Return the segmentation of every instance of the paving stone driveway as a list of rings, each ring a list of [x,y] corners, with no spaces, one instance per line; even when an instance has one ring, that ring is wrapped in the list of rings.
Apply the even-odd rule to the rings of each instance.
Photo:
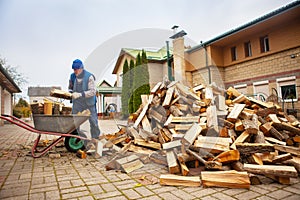
[[[160,174],[167,173],[167,168],[161,165],[149,162],[144,167],[129,174],[127,174],[114,170],[106,171],[104,166],[110,159],[112,155],[106,155],[98,159],[89,155],[87,159],[80,159],[74,154],[67,152],[63,146],[57,146],[51,153],[61,153],[61,158],[49,158],[48,154],[40,158],[34,159],[29,155],[30,148],[37,134],[29,132],[14,125],[7,124],[0,127],[0,199],[52,199],[78,199],[82,200],[95,199],[147,199],[151,200],[160,199],[219,199],[223,200],[236,199],[275,199],[296,200],[300,200],[300,178],[290,180],[292,185],[283,185],[273,182],[271,179],[263,178],[263,184],[255,186],[251,186],[250,190],[246,189],[211,188],[195,187],[180,187],[160,186],[159,181]],[[105,133],[113,133],[117,128],[114,120],[100,120],[101,130]],[[43,135],[43,139],[51,139],[51,136]]]

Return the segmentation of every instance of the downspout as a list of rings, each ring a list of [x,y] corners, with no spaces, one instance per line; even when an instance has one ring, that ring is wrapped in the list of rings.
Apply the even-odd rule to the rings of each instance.
[[[205,44],[203,44],[202,47],[204,48],[205,52],[205,61],[206,67],[208,71],[209,84],[211,84],[211,70],[209,66],[208,65],[208,58],[207,49]]]
[[[172,75],[172,70],[170,58],[169,47],[169,41],[166,41],[167,58],[168,72],[168,78],[170,81],[174,81],[174,77]]]

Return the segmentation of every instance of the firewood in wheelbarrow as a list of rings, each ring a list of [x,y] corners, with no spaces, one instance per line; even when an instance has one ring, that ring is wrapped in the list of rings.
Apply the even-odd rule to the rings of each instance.
[[[50,96],[59,98],[68,99],[72,99],[72,94],[69,92],[64,91],[62,90],[56,89],[52,89],[50,92]]]

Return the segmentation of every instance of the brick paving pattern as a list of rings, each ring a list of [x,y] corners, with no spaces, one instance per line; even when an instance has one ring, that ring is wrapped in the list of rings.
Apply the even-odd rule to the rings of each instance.
[[[80,159],[74,154],[70,153],[60,144],[44,156],[36,159],[32,158],[30,152],[31,146],[37,135],[38,134],[29,132],[14,125],[7,124],[0,127],[0,199],[16,199],[20,200],[25,199],[75,199],[82,200],[105,199],[121,200],[132,199],[152,200],[161,199],[201,199],[205,200],[216,199],[224,200],[245,199],[273,200],[275,199],[296,200],[300,200],[300,179],[291,179],[291,185],[282,185],[264,177],[262,178],[263,184],[249,187],[250,189],[241,189],[190,187],[183,187],[161,186],[159,183],[159,175],[168,172],[165,166],[153,163],[145,163],[144,167],[129,174],[114,170],[108,171],[105,170],[105,164],[109,161],[110,155],[106,155],[100,158],[90,156],[86,159]],[[115,133],[118,129],[113,120],[100,120],[100,126],[103,133]],[[49,158],[49,154],[54,153],[61,153],[61,158]],[[53,136],[42,135],[42,139],[51,139]]]

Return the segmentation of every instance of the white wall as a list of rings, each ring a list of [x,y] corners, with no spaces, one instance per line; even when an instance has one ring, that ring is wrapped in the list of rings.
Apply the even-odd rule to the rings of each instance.
[[[8,91],[4,90],[4,98],[3,96],[4,100],[4,111],[3,113],[5,114],[12,115],[12,96]]]

